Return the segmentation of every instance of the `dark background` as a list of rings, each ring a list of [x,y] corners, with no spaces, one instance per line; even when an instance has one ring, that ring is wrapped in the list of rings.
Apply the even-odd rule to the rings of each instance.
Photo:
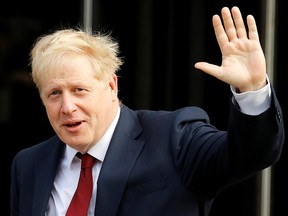
[[[93,2],[93,30],[111,31],[113,36],[119,41],[121,53],[125,63],[119,73],[119,95],[122,102],[134,109],[166,109],[171,110],[190,105],[196,105],[205,109],[210,116],[212,123],[220,129],[226,129],[228,117],[228,107],[230,96],[230,90],[228,86],[212,77],[194,69],[194,63],[201,60],[217,64],[221,64],[221,54],[214,33],[212,25],[212,15],[219,12],[223,6],[239,6],[244,16],[251,14],[255,16],[261,39],[264,45],[265,16],[263,0],[238,0],[233,1],[193,0],[182,1],[170,0],[145,0],[133,1],[99,0]],[[79,26],[83,25],[83,1],[77,0],[51,0],[46,2],[33,0],[22,1],[16,0],[5,3],[5,7],[0,7],[0,115],[1,149],[2,179],[4,199],[1,203],[1,215],[9,215],[9,205],[10,167],[12,159],[16,152],[23,148],[33,145],[50,137],[53,133],[46,116],[44,108],[39,98],[38,93],[30,79],[29,52],[34,40],[39,36],[57,28]],[[212,208],[211,216],[259,216],[260,174],[228,189],[219,195]],[[285,123],[288,103],[285,89],[287,81],[285,62],[287,46],[286,37],[287,18],[283,6],[277,1],[275,25],[276,31],[274,85],[283,109]],[[288,211],[285,207],[286,201],[283,197],[287,194],[287,178],[284,174],[287,161],[286,145],[282,157],[278,163],[272,167],[272,173],[271,216],[281,216],[288,215]]]

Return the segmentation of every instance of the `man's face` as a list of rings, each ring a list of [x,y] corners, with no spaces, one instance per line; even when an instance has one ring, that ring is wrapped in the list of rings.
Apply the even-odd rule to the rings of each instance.
[[[106,131],[113,120],[119,106],[119,102],[117,96],[117,78],[115,74],[108,80],[101,81],[96,79],[95,72],[91,64],[87,58],[79,56],[69,56],[59,68],[50,73],[47,78],[43,78],[41,84],[40,93],[50,122],[53,128],[62,141],[81,152],[85,152],[93,145],[99,141]]]

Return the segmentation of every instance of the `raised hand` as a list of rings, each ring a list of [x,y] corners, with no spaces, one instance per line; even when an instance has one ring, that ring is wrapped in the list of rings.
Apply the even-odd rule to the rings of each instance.
[[[266,85],[266,63],[265,58],[259,39],[256,23],[254,17],[248,14],[247,18],[248,34],[241,14],[241,13],[238,7],[234,6],[230,12],[229,8],[225,7],[221,9],[222,21],[219,15],[214,15],[212,19],[214,29],[218,44],[222,54],[222,64],[219,66],[205,62],[198,62],[195,64],[195,68],[199,69],[206,73],[211,75],[222,81],[235,87],[239,92],[252,91],[258,90]]]

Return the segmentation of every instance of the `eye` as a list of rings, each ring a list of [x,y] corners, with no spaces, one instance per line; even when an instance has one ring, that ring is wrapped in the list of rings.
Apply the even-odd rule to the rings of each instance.
[[[47,98],[52,98],[50,99],[54,98],[52,99],[59,98],[57,97],[63,93],[59,90],[53,90],[47,94]]]
[[[53,91],[49,94],[52,96],[55,95],[59,95],[61,92],[57,90]]]
[[[76,88],[72,91],[77,94],[81,94],[85,92],[87,90],[83,88]]]
[[[82,88],[77,88],[76,87],[75,92],[80,92],[85,90]]]

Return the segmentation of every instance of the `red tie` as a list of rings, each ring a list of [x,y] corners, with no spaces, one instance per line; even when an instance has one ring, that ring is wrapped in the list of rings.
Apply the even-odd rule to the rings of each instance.
[[[79,180],[77,188],[67,211],[66,216],[87,216],[87,214],[91,197],[92,193],[93,186],[92,171],[92,167],[94,163],[95,159],[94,157],[86,153],[87,154],[80,155],[81,161],[82,159],[81,166],[81,171]]]

